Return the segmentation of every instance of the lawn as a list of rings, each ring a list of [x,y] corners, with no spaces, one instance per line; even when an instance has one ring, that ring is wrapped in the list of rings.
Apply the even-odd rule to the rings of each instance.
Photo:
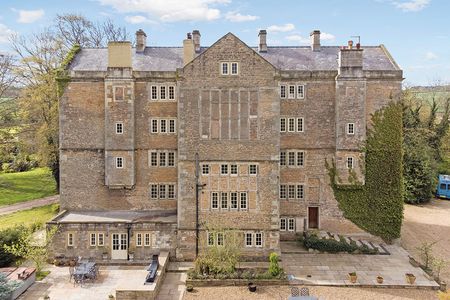
[[[38,168],[30,171],[15,173],[0,173],[0,206],[8,205],[40,198],[57,194],[56,193],[56,184],[49,169],[45,168]]]
[[[27,226],[36,223],[44,223],[49,220],[58,213],[59,209],[59,204],[50,204],[52,205],[43,206],[27,210],[23,210],[18,212],[0,216],[0,230],[17,225],[23,225]]]

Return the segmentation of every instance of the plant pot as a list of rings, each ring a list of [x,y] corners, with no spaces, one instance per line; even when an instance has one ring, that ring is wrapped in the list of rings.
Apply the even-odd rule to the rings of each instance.
[[[377,276],[377,278],[376,279],[378,284],[382,284],[384,280],[385,279],[381,276]]]
[[[108,254],[107,253],[103,253],[102,255],[102,259],[104,260],[108,260]]]
[[[256,285],[250,282],[248,285],[248,290],[251,292],[256,292],[256,287],[257,289]]]
[[[447,288],[447,283],[444,281],[440,281],[440,291],[445,292],[446,292]]]
[[[129,260],[132,261],[133,261],[134,257],[134,254],[133,253],[129,253]]]
[[[416,279],[415,275],[410,273],[406,273],[405,276],[406,276],[406,280],[409,284],[413,285],[414,284]]]
[[[356,273],[350,273],[348,274],[350,282],[352,283],[356,283],[357,279],[357,277]]]
[[[188,285],[187,284],[186,289],[188,292],[192,292],[193,290],[194,289],[192,285]]]

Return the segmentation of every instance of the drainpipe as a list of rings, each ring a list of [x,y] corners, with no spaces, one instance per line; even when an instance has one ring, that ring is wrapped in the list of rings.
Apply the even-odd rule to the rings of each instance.
[[[198,256],[199,240],[199,193],[199,157],[198,153],[195,153],[195,168],[196,188],[196,257]]]
[[[127,230],[127,245],[128,243],[127,248],[127,260],[130,260],[129,256],[130,252],[130,242],[131,238],[130,233],[131,235],[131,226],[133,226],[129,223],[126,224]]]

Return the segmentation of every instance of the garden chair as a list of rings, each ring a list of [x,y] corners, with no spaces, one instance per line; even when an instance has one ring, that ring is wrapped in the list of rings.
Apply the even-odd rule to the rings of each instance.
[[[304,288],[301,288],[300,292],[300,296],[309,296],[309,289],[306,287],[302,287]]]
[[[291,287],[291,296],[294,297],[298,297],[300,294],[298,287]]]

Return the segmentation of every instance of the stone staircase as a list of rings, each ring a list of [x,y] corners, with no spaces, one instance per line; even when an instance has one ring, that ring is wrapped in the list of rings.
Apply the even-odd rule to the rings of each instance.
[[[357,246],[359,246],[363,247],[364,245],[370,249],[378,249],[378,254],[381,255],[390,255],[389,251],[387,249],[383,243],[378,243],[370,241],[367,240],[360,237],[355,237],[344,235],[340,235],[329,232],[321,231],[318,234],[319,237],[327,239],[335,239],[336,241],[340,241],[340,236],[341,236],[350,244],[351,242],[355,242]]]

